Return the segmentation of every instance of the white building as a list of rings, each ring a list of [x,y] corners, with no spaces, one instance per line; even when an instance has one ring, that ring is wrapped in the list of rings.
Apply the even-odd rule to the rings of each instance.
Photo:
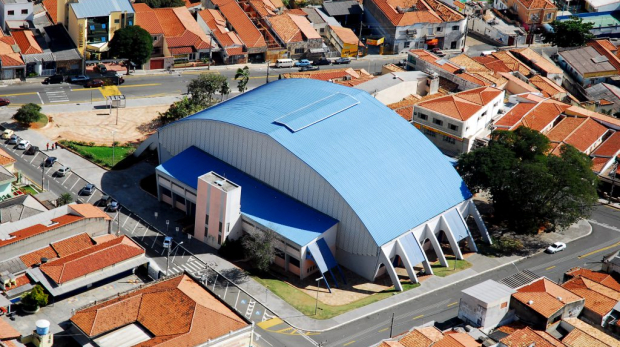
[[[481,238],[490,243],[489,236],[464,183],[445,156],[422,135],[399,116],[365,92],[331,83],[307,79],[285,79],[272,82],[160,129],[135,152],[138,156],[146,147],[157,148],[161,165],[157,167],[158,198],[196,218],[194,236],[200,241],[218,246],[228,238],[238,234],[239,223],[244,234],[270,229],[278,235],[276,264],[303,278],[317,272],[330,272],[340,264],[370,281],[387,272],[398,290],[402,288],[393,264],[405,267],[412,282],[417,282],[416,272],[422,269],[432,275],[430,262],[437,261],[445,267],[447,263],[441,243],[458,259],[463,259],[462,249],[477,251],[474,238],[465,221],[470,215],[476,221]]]
[[[400,101],[406,97],[412,95],[424,96],[437,93],[439,88],[439,76],[435,73],[428,74],[421,71],[404,71],[402,72],[392,72],[372,79],[372,80],[356,85],[355,88],[366,91],[378,100],[387,105]]]
[[[2,17],[0,18],[2,25],[2,29],[6,31],[6,21],[32,21],[34,17],[33,6],[33,2],[29,2],[28,0],[0,0],[0,14]]]
[[[515,316],[510,310],[510,303],[511,295],[517,291],[493,280],[488,280],[463,290],[459,305],[458,318],[477,327],[486,334],[498,326],[504,325],[513,320]]]
[[[504,91],[493,87],[481,87],[415,104],[413,114],[412,123],[419,129],[438,147],[446,154],[451,155],[469,152],[477,139],[486,137],[491,131],[492,124],[503,107]]]
[[[617,11],[620,7],[620,0],[585,0],[585,6],[588,12],[604,12]]]

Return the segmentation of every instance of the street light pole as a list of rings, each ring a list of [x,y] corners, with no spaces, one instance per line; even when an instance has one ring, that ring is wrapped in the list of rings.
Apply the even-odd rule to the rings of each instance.
[[[113,151],[113,155],[112,168],[115,164],[115,132],[117,131],[113,130],[112,132],[113,136],[113,145],[112,143]]]
[[[314,315],[316,316],[318,308],[318,297],[320,289],[320,281],[324,279],[324,278],[322,275],[321,277],[316,279],[315,281],[317,282],[317,291],[316,296],[315,311]]]
[[[42,175],[41,190],[44,191],[44,174],[45,166],[45,162],[44,160],[41,164],[42,171]]]
[[[267,68],[266,79],[266,83],[269,83],[269,76],[270,62],[271,61],[267,60]]]
[[[167,261],[166,272],[166,276],[168,276],[169,272],[170,255],[171,245],[171,243],[170,243],[167,248]]]

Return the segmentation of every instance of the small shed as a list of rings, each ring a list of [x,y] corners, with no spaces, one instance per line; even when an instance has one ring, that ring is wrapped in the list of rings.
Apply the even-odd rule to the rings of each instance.
[[[472,325],[477,327],[482,331],[487,334],[496,327],[507,323],[513,319],[514,315],[509,311],[511,295],[517,291],[505,285],[492,280],[488,280],[463,290],[460,302],[458,316],[460,319]]]

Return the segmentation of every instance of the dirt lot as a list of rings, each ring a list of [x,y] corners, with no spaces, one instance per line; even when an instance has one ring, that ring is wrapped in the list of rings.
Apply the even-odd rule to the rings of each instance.
[[[45,127],[38,130],[49,138],[57,140],[63,139],[76,141],[93,142],[98,145],[111,145],[113,141],[113,131],[115,131],[114,140],[122,144],[130,142],[140,142],[157,128],[158,124],[154,120],[159,116],[158,112],[166,111],[169,105],[159,105],[142,107],[118,109],[118,125],[115,124],[117,110],[113,109],[111,115],[109,110],[103,109],[66,113],[49,113],[50,123]]]

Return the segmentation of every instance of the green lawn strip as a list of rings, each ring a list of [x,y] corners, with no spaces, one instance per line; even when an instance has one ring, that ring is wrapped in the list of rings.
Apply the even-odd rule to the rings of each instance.
[[[28,194],[35,195],[39,193],[39,192],[34,189],[30,186],[23,186],[25,187],[21,187],[20,189],[23,193]]]
[[[101,165],[108,167],[113,167],[113,148],[105,146],[91,146],[79,144],[69,141],[63,141],[62,144],[74,150],[87,159]],[[134,147],[122,146],[114,146],[114,164],[118,163],[132,153],[135,149]]]
[[[300,290],[282,281],[275,279],[266,279],[252,276],[252,278],[270,290],[275,294],[305,315],[317,319],[328,319],[357,308],[362,307],[389,297],[398,293],[393,288],[382,292],[370,295],[362,299],[344,305],[334,306],[328,305],[319,301],[317,315],[314,315],[316,301],[316,297],[311,296]],[[404,291],[418,287],[420,284],[402,283]],[[319,296],[323,294],[319,293]]]
[[[465,260],[457,260],[455,269],[455,259],[447,259],[448,266],[446,267],[441,266],[439,263],[433,264],[431,265],[434,275],[441,277],[445,277],[460,271],[470,268],[472,264]]]
[[[35,125],[36,128],[42,128],[46,125],[47,125],[49,121],[47,116],[43,115],[45,116],[40,117],[37,121],[32,124]]]

